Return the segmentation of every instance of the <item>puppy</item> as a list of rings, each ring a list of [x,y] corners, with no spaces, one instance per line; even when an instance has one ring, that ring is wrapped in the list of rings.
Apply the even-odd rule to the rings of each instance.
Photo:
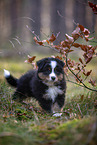
[[[64,62],[56,58],[54,58],[48,57],[50,58],[45,58],[38,61],[37,63],[38,69],[36,70],[32,70],[28,72],[22,76],[18,79],[13,77],[8,70],[4,70],[4,75],[8,83],[14,87],[16,87],[16,90],[14,94],[13,95],[13,100],[21,102],[28,97],[32,97],[36,99],[39,103],[41,107],[45,110],[50,113],[56,113],[52,116],[61,116],[62,113],[57,113],[61,111],[64,105],[65,101],[66,84],[63,67],[64,67]]]

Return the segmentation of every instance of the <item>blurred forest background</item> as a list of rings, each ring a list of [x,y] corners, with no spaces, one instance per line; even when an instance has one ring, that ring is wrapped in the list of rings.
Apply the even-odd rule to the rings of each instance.
[[[97,15],[94,15],[92,10],[91,9],[88,4],[88,0],[0,0],[0,57],[8,57],[20,55],[27,55],[31,53],[37,53],[41,54],[53,52],[50,48],[46,48],[38,47],[34,44],[33,40],[33,36],[34,36],[29,30],[27,27],[27,24],[31,30],[35,32],[41,39],[46,39],[50,36],[52,32],[56,35],[60,32],[58,39],[60,42],[60,40],[64,40],[65,34],[65,33],[70,34],[76,26],[75,23],[78,23],[89,29],[93,35],[97,36]],[[97,0],[90,1],[96,4],[97,4]],[[19,43],[17,40],[18,37]]]

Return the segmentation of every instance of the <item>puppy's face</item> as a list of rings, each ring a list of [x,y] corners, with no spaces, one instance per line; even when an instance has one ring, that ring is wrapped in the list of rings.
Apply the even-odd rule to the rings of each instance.
[[[44,83],[48,85],[52,85],[57,82],[62,80],[64,76],[64,71],[63,70],[64,64],[61,60],[54,58],[47,58],[43,59],[37,62],[38,70],[38,76]]]

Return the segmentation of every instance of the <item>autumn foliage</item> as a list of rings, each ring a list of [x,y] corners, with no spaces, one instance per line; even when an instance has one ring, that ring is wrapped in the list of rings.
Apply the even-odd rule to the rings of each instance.
[[[53,33],[48,39],[40,41],[40,40],[36,35],[34,38],[35,43],[42,46],[47,47],[47,46],[53,49],[59,53],[59,55],[55,57],[58,58],[64,61],[65,65],[64,67],[64,71],[67,77],[67,80],[73,83],[77,84],[90,90],[97,91],[96,89],[90,88],[86,85],[85,86],[85,82],[90,75],[91,75],[92,71],[93,70],[86,70],[87,65],[97,54],[96,55],[96,50],[97,46],[95,46],[79,43],[76,41],[80,38],[87,42],[95,38],[93,36],[91,39],[90,35],[90,31],[86,28],[83,26],[79,24],[78,23],[75,29],[72,33],[71,36],[67,34],[65,34],[64,40],[63,40],[56,45],[54,43],[58,38]],[[69,54],[73,51],[75,51],[75,49],[81,50],[83,53],[80,54],[83,56],[79,57],[78,62],[76,62],[70,58],[69,59]],[[88,82],[89,83],[94,87],[96,85],[95,80],[93,80],[90,78]],[[35,58],[35,56],[31,57],[29,57],[27,62],[34,64],[33,62]],[[75,80],[76,81],[71,81],[68,76],[69,76],[69,72],[70,73],[74,76]],[[35,68],[35,65],[34,66]]]
[[[72,35],[65,34],[65,36],[61,42],[57,41],[59,42],[56,46],[56,40],[58,40],[58,35],[56,36],[52,32],[52,35],[48,38],[44,40],[41,41],[39,37],[35,34],[35,37],[33,38],[36,44],[46,47],[49,47],[53,49],[59,53],[59,55],[55,57],[62,60],[63,60],[65,64],[64,69],[64,71],[67,77],[67,81],[71,82],[78,85],[82,87],[84,87],[90,90],[95,91],[97,92],[97,90],[93,88],[94,87],[96,86],[96,81],[94,80],[90,77],[92,72],[92,70],[88,70],[87,72],[87,65],[91,62],[93,58],[97,56],[97,51],[96,53],[97,44],[96,46],[88,45],[88,43],[86,42],[92,41],[90,40],[95,39],[94,37],[90,37],[90,31],[82,25],[78,24],[76,24],[76,28],[75,29],[71,34]],[[77,50],[75,49],[81,50],[81,54],[77,62],[76,62],[69,57],[69,54],[74,51]],[[90,7],[94,13],[95,14],[97,14],[97,5],[90,2],[88,2],[88,3]],[[34,65],[34,69],[36,67],[34,62],[33,62],[36,57],[35,56],[31,57],[29,56],[28,60],[26,62],[32,63]],[[70,73],[74,76],[75,80],[75,82],[73,79],[73,81],[68,77]],[[87,86],[86,84],[86,80],[88,80],[88,84],[89,83],[92,85],[92,88]],[[85,43],[79,43],[78,39],[81,39],[85,41]]]
[[[97,14],[97,5],[92,3],[93,2],[89,2],[88,0],[89,6],[93,9],[91,10],[95,13],[93,14]]]

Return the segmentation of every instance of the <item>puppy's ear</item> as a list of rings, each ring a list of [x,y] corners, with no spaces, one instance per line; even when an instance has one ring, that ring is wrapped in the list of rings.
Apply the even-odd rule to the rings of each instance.
[[[65,64],[62,60],[56,58],[56,60],[63,68]]]
[[[36,62],[36,63],[38,67],[38,68],[42,69],[44,65],[47,61],[47,58],[43,58],[45,59],[42,59]]]

